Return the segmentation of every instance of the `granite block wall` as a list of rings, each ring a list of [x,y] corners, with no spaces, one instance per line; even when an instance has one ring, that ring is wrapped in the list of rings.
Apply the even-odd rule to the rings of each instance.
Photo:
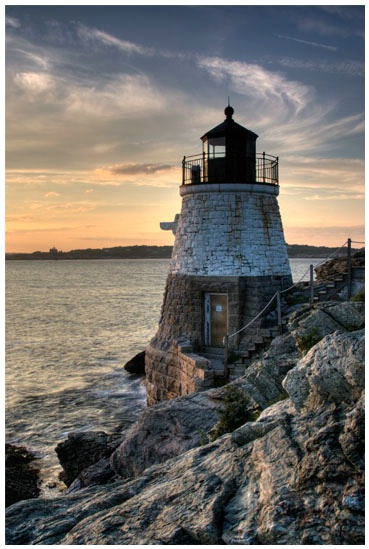
[[[201,192],[201,186],[183,197],[182,208],[176,231],[176,238],[170,268],[171,273],[178,273],[209,276],[214,275],[247,276],[290,275],[290,268],[277,197],[272,194],[252,192]]]

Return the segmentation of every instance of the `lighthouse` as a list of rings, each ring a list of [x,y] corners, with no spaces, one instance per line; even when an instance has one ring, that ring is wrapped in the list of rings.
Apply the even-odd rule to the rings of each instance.
[[[180,191],[182,202],[181,212],[172,223],[161,223],[163,229],[173,229],[175,240],[167,278],[158,331],[146,349],[147,405],[214,386],[216,375],[227,375],[229,354],[242,357],[260,334],[265,322],[264,316],[257,317],[275,294],[291,285],[292,280],[280,212],[277,198],[279,194],[278,157],[256,152],[257,135],[234,120],[234,109],[229,105],[224,109],[225,120],[201,137],[202,153],[183,157]]]

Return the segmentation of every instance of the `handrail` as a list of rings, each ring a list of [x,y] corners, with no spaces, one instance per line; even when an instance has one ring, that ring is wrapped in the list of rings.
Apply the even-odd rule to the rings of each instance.
[[[310,266],[304,273],[298,281],[287,288],[279,291],[275,293],[269,301],[259,313],[247,324],[243,327],[237,331],[231,334],[226,334],[223,341],[225,346],[225,363],[227,363],[228,357],[228,345],[229,339],[237,335],[245,330],[251,326],[268,308],[278,296],[289,291],[298,285],[302,281],[309,270]],[[342,246],[338,248],[331,254],[326,258],[317,264],[316,266],[323,264],[329,260],[335,257],[348,244],[352,242],[349,238]],[[365,242],[354,242],[357,243],[365,244]]]

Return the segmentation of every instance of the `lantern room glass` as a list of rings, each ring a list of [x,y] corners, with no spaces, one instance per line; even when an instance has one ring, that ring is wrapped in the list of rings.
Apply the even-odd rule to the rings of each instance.
[[[203,142],[203,148],[204,152],[210,159],[215,158],[221,158],[226,156],[226,142],[225,135],[221,137],[217,137],[211,138]]]

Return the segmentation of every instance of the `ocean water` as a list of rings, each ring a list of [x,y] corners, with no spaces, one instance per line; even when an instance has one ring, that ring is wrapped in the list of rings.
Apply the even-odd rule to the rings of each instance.
[[[53,495],[64,486],[57,482],[60,469],[54,446],[67,438],[68,432],[99,430],[111,432],[128,428],[140,415],[145,406],[145,390],[143,378],[130,375],[122,368],[127,361],[143,349],[156,331],[160,314],[169,260],[141,260],[7,261],[5,274],[6,298],[5,324],[6,396],[6,441],[27,446],[35,451],[40,458],[44,495]],[[309,265],[321,260],[290,260],[294,282],[309,278]]]

